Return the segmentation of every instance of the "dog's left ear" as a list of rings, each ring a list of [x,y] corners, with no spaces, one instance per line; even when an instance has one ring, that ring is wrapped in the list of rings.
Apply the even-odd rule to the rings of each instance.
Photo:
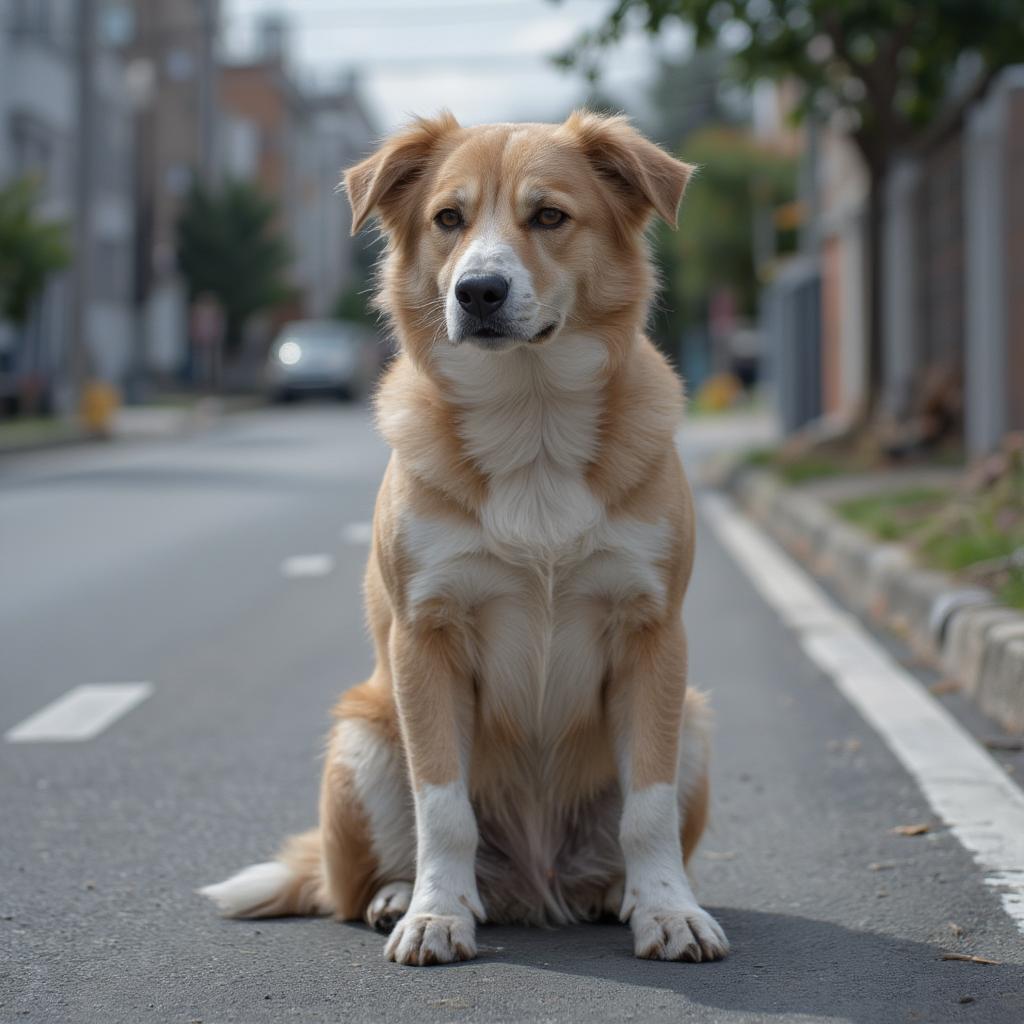
[[[443,111],[435,118],[419,118],[408,127],[389,139],[372,155],[349,169],[345,175],[345,187],[352,209],[352,235],[356,234],[376,211],[386,219],[389,212],[395,209],[411,183],[423,172],[434,150],[443,139],[460,127],[451,112]]]
[[[685,187],[695,168],[676,159],[640,134],[624,116],[606,116],[587,111],[575,111],[565,123],[565,127],[574,137],[588,159],[602,177],[642,215],[654,212],[672,227],[676,227],[678,209]]]

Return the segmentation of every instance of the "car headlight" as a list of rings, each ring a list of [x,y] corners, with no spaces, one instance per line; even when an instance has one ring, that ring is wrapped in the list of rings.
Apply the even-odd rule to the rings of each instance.
[[[281,344],[277,352],[277,358],[282,364],[290,366],[296,364],[300,361],[302,354],[301,346],[296,342],[292,340],[287,340]]]

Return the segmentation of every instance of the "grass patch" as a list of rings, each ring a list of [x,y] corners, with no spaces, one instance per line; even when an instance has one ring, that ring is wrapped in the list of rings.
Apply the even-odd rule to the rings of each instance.
[[[991,476],[975,472],[954,490],[916,488],[848,500],[837,505],[838,514],[881,540],[905,542],[926,567],[953,573],[966,582],[989,588],[1007,605],[1024,609],[1024,467],[1021,458],[1012,456],[998,472]]]
[[[62,419],[50,417],[18,417],[7,421],[0,421],[0,450],[73,439],[81,436],[81,430],[76,424]]]
[[[929,516],[935,513],[949,497],[948,492],[935,488],[911,488],[904,491],[858,498],[840,503],[837,507],[838,512],[849,521],[884,540],[891,541],[902,540],[913,534]]]
[[[998,589],[997,594],[1000,600],[1007,605],[1024,610],[1024,570],[1017,569],[1011,573],[1008,580]]]
[[[770,469],[784,481],[794,485],[858,471],[866,467],[858,461],[824,454],[807,453],[796,455],[784,453],[778,449],[770,448],[762,448],[749,451],[743,459],[744,464],[749,466]]]

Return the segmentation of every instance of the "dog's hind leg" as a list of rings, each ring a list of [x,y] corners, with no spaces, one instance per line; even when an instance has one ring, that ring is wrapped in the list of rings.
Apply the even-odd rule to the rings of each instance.
[[[345,695],[335,711],[338,719],[331,732],[323,773],[320,828],[289,838],[275,860],[249,866],[225,881],[200,889],[228,917],[263,917],[333,913],[342,920],[365,918],[370,925],[389,931],[407,909],[414,875],[415,838],[411,795],[392,703],[388,695],[370,682],[354,688]]]
[[[689,686],[684,701],[677,783],[683,857],[688,862],[700,840],[707,822],[710,791],[709,774],[711,715],[706,696]]]
[[[332,907],[325,889],[321,858],[320,831],[314,829],[291,837],[286,841],[275,860],[249,866],[222,882],[202,887],[199,892],[213,901],[224,916],[238,918],[253,918],[331,913]]]
[[[415,832],[412,796],[393,704],[389,692],[369,682],[348,692],[339,703],[325,763],[320,806],[321,829],[326,886],[336,917],[345,920],[364,919],[373,927],[389,931],[408,907],[415,867]]]

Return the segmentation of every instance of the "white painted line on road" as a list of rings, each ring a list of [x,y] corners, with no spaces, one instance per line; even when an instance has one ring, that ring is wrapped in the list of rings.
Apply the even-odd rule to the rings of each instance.
[[[358,521],[345,524],[341,530],[341,538],[344,543],[356,545],[369,545],[372,539],[372,523],[368,521]]]
[[[132,683],[81,685],[73,689],[5,733],[6,741],[16,743],[39,742],[72,742],[92,739],[153,693],[152,683]]]
[[[281,564],[281,573],[288,578],[305,578],[322,577],[327,575],[334,569],[334,558],[328,554],[319,553],[294,556],[285,559]]]
[[[830,676],[837,687],[881,737],[914,779],[932,808],[983,870],[986,884],[997,890],[1007,913],[1024,933],[1024,794],[970,735],[854,618],[839,609],[818,585],[723,496],[707,495],[701,500],[709,524],[767,601],[798,635],[806,655]]]

